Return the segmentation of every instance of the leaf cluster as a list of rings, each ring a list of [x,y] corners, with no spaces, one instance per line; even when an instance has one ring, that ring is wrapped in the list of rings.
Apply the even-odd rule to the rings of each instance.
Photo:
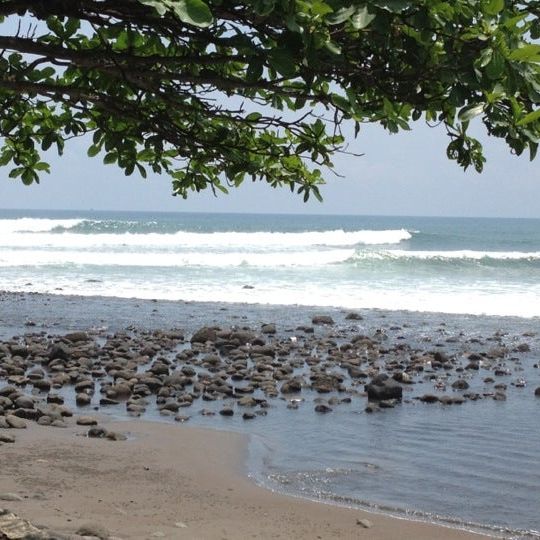
[[[171,175],[174,194],[185,197],[192,190],[210,189],[223,191],[240,185],[246,178],[265,181],[273,187],[286,186],[306,198],[319,195],[323,168],[333,169],[332,156],[347,149],[341,128],[346,121],[354,123],[356,135],[364,123],[378,123],[391,133],[409,129],[412,123],[421,119],[445,129],[449,137],[447,155],[465,169],[471,166],[481,172],[485,160],[480,142],[470,135],[470,123],[482,123],[488,134],[503,139],[514,153],[536,155],[540,130],[540,1],[495,0],[61,0],[0,0],[0,96],[0,165],[11,165],[10,175],[28,184],[39,180],[39,172],[50,172],[42,154],[52,148],[62,153],[66,140],[89,134],[88,156],[102,155],[104,163],[120,166],[128,176],[135,171],[145,177],[148,170]]]

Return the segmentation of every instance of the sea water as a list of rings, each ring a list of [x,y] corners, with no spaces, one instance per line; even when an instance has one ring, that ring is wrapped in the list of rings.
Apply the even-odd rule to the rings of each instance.
[[[540,370],[534,367],[540,358],[540,220],[470,219],[333,216],[287,216],[4,211],[0,216],[0,290],[50,293],[54,296],[5,297],[0,304],[0,324],[6,336],[21,332],[29,319],[37,324],[37,329],[67,330],[101,325],[113,330],[133,325],[152,328],[183,327],[187,333],[205,324],[278,322],[278,330],[293,332],[298,324],[309,324],[314,309],[331,314],[340,325],[357,325],[356,331],[371,335],[384,326],[390,338],[429,348],[439,342],[450,347],[498,336],[524,336],[531,348],[522,361],[527,388],[512,390],[504,403],[487,399],[450,407],[410,403],[377,415],[364,413],[364,400],[356,399],[326,415],[314,414],[310,395],[298,411],[287,410],[285,402],[274,404],[268,416],[246,424],[238,414],[231,418],[192,415],[191,423],[246,432],[252,436],[250,471],[255,480],[272,489],[327,502],[368,508],[401,516],[440,521],[511,538],[540,538],[540,400],[532,394],[540,382]],[[365,320],[347,323],[340,307],[360,310]],[[84,305],[76,298],[61,299],[64,294],[89,296]],[[317,306],[283,310],[283,305]],[[152,302],[144,298],[169,300]]]
[[[217,214],[1,211],[0,216],[0,289],[18,291],[204,301],[311,305],[497,315],[540,316],[540,219],[489,219]]]

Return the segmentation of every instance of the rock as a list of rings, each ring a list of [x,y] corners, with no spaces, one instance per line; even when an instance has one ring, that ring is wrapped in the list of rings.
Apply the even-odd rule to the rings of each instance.
[[[13,394],[18,392],[18,390],[16,387],[12,386],[6,386],[0,389],[0,396],[4,397],[8,397]]]
[[[9,427],[16,429],[24,429],[27,427],[26,422],[22,419],[16,416],[12,415],[7,415],[6,414],[5,419]]]
[[[237,401],[238,406],[249,407],[253,407],[257,405],[257,400],[251,396],[245,396],[243,397]]]
[[[367,519],[363,518],[361,519],[357,519],[357,525],[358,525],[366,529],[372,528],[373,525],[371,521]]]
[[[335,323],[332,317],[327,315],[316,315],[312,317],[312,324],[317,325],[334,325]]]
[[[98,538],[101,540],[107,540],[110,536],[109,532],[100,524],[88,523],[90,524],[85,524],[81,526],[77,529],[76,534],[83,536],[89,536]]]
[[[40,425],[45,426],[49,426],[51,425],[53,420],[52,419],[50,416],[44,415],[45,416],[41,416],[37,421],[37,424]]]
[[[378,380],[364,386],[368,394],[368,401],[374,401],[388,400],[395,399],[401,402],[403,390],[402,386],[390,379],[382,381]]]
[[[111,398],[120,399],[128,399],[132,393],[132,389],[130,385],[126,383],[119,383],[114,385],[109,389],[107,393],[107,397]]]
[[[315,412],[321,413],[325,413],[332,412],[332,408],[325,404],[321,403],[317,405],[314,407]]]
[[[349,312],[345,317],[346,320],[363,320],[363,317],[359,314],[355,312]]]
[[[96,426],[92,427],[88,430],[87,435],[90,438],[105,438],[107,434],[107,432],[104,428]]]
[[[469,386],[468,382],[463,379],[459,379],[455,381],[454,381],[451,386],[454,389],[467,389],[470,387]]]
[[[90,405],[91,401],[91,396],[85,393],[78,393],[76,396],[76,405],[79,406],[85,406]]]
[[[256,414],[252,412],[244,412],[242,416],[243,419],[246,420],[254,419],[256,416]]]
[[[78,331],[79,332],[74,332],[66,334],[64,337],[69,341],[73,343],[84,342],[82,341],[87,341],[90,339],[87,333],[86,332]]]
[[[94,380],[84,380],[75,384],[74,388],[77,393],[93,393],[94,391],[95,385],[93,381]]]
[[[276,334],[277,330],[276,329],[276,325],[272,323],[270,324],[263,324],[261,327],[261,333],[266,334]]]
[[[191,343],[205,343],[209,341],[211,342],[215,342],[217,338],[217,332],[221,329],[218,327],[203,327],[194,333],[191,339]]]
[[[34,387],[42,392],[47,392],[49,391],[51,387],[51,383],[49,380],[43,379],[37,379],[32,382],[32,383]]]
[[[19,408],[14,411],[13,410],[13,415],[24,419],[36,421],[42,414],[39,410],[35,409],[31,409]]]
[[[97,420],[95,418],[88,416],[82,416],[77,418],[76,423],[77,425],[84,426],[94,426],[98,424]]]
[[[496,391],[493,397],[494,400],[499,401],[504,401],[508,398],[507,397],[504,391]]]
[[[219,414],[223,416],[233,416],[234,414],[234,410],[230,407],[225,407],[219,411]]]
[[[535,390],[534,394],[536,397],[540,397],[540,387],[537,387]]]
[[[23,497],[13,493],[0,493],[0,501],[16,502],[23,501]]]
[[[8,510],[0,509],[0,538],[14,539],[41,540],[45,540],[49,538],[48,535],[44,535],[41,531],[32,525],[28,521],[24,520]]]
[[[425,394],[419,398],[419,400],[425,403],[435,403],[439,401],[439,400],[438,396],[431,394]]]
[[[33,409],[34,407],[34,402],[31,397],[25,396],[21,396],[14,400],[14,402],[16,407],[18,408]]]
[[[380,410],[378,404],[373,402],[368,402],[368,403],[365,408],[365,412],[367,413],[371,413],[376,412]]]
[[[15,441],[15,437],[9,434],[6,434],[0,433],[0,442],[5,443],[14,443]]]
[[[52,426],[50,427],[63,428],[67,428],[67,424],[64,421],[60,420],[56,419],[58,420],[53,420],[50,425]]]
[[[285,382],[281,387],[281,393],[285,394],[296,393],[300,392],[302,388],[302,384],[300,380],[296,379],[292,379],[290,380]]]
[[[190,416],[184,415],[178,415],[174,417],[175,421],[183,423],[188,421],[190,418]]]
[[[65,345],[61,344],[56,344],[51,346],[48,352],[48,357],[50,360],[59,359],[64,360],[68,360],[70,356],[71,352]]]

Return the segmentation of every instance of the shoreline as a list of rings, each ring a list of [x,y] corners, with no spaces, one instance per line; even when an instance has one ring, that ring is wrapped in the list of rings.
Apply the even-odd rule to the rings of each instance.
[[[84,437],[85,428],[77,426],[53,430],[36,425],[26,430],[18,430],[16,443],[2,448],[3,461],[8,464],[0,472],[0,493],[12,493],[21,497],[21,501],[4,502],[0,504],[35,525],[64,535],[73,533],[86,525],[88,530],[118,538],[187,538],[194,539],[279,538],[364,538],[372,540],[409,539],[471,540],[490,537],[475,532],[312,501],[273,492],[257,485],[243,474],[247,445],[246,437],[230,432],[134,420],[115,422],[104,419],[102,426],[126,433],[129,440],[115,442]]]
[[[391,309],[383,307],[364,307],[360,306],[354,307],[341,305],[327,304],[318,305],[293,303],[287,304],[253,301],[244,302],[219,300],[195,300],[178,298],[174,299],[150,297],[124,296],[117,296],[104,294],[63,292],[15,291],[0,289],[0,300],[4,297],[27,296],[31,297],[76,299],[81,300],[93,299],[107,301],[150,303],[155,303],[188,306],[200,308],[219,305],[232,310],[242,308],[246,309],[272,311],[282,309],[289,309],[307,311],[327,311],[335,313],[344,312],[352,312],[380,314],[387,316],[393,314],[400,314],[419,317],[426,316],[441,316],[453,318],[473,318],[493,320],[515,320],[536,322],[540,321],[540,314],[527,315],[453,311],[415,310],[403,308],[397,309]]]

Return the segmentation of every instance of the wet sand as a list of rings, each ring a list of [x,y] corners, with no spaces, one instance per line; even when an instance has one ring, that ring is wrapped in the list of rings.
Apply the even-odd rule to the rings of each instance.
[[[73,534],[83,525],[90,525],[89,531],[104,537],[143,539],[160,538],[196,539],[243,539],[254,538],[311,539],[348,539],[391,540],[478,539],[486,536],[431,524],[409,521],[300,499],[273,493],[254,484],[243,472],[247,449],[246,437],[233,433],[142,421],[110,422],[105,418],[104,428],[129,435],[125,442],[86,438],[87,427],[71,425],[64,429],[39,426],[33,423],[26,429],[8,431],[16,436],[15,444],[3,444],[0,448],[0,494],[12,493],[21,496],[21,501],[0,501],[0,508],[6,508],[49,532]],[[358,520],[369,520],[367,529]]]

